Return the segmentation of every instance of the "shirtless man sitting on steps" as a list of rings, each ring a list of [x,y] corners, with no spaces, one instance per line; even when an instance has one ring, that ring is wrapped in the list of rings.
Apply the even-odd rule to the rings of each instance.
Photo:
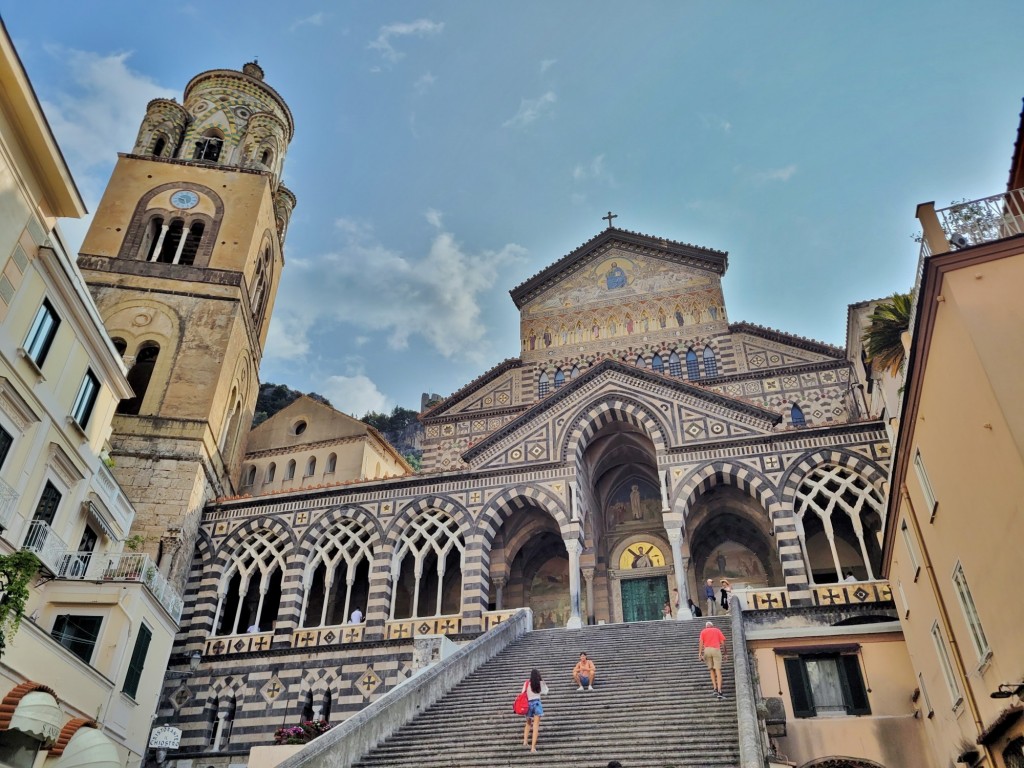
[[[586,652],[581,652],[579,660],[573,670],[573,676],[574,680],[578,686],[577,691],[589,690],[593,691],[593,684],[596,674],[596,669],[594,664],[587,656]]]

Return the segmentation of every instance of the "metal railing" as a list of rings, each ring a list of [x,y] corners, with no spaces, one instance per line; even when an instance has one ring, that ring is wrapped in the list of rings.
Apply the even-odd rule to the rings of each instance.
[[[12,519],[16,510],[17,502],[19,495],[9,484],[0,479],[0,528],[5,530],[9,528]]]
[[[58,573],[63,556],[68,550],[67,544],[60,536],[55,533],[48,523],[38,520],[33,520],[29,522],[28,532],[21,549],[32,552],[38,556],[43,565],[53,573]]]
[[[183,606],[182,598],[161,573],[147,553],[115,553],[103,554],[65,550],[60,553],[54,572],[57,578],[99,581],[129,581],[143,583],[176,622],[180,619]]]
[[[1024,190],[1018,189],[972,201],[964,201],[936,211],[941,226],[951,244],[955,247],[966,247],[1003,239],[1024,233]]]

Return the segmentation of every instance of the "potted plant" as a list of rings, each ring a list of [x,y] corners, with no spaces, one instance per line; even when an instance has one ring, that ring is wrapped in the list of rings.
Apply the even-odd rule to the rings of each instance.
[[[278,728],[274,735],[274,744],[279,745],[298,745],[305,744],[329,730],[331,726],[325,719],[305,721],[296,726]]]

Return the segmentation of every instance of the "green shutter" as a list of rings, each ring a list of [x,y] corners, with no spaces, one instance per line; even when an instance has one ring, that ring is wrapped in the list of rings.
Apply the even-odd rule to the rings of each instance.
[[[815,711],[809,683],[802,658],[793,657],[784,659],[786,673],[789,685],[791,701],[795,717],[800,718],[815,717]]]
[[[135,697],[140,683],[146,657],[153,633],[146,625],[140,625],[138,633],[122,691],[132,698]]]
[[[857,655],[841,655],[838,660],[841,679],[844,690],[844,698],[849,715],[867,715],[871,712],[867,694],[862,678],[859,659]]]

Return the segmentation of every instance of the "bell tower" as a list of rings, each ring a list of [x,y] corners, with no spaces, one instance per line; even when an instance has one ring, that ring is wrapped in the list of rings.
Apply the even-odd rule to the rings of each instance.
[[[120,403],[111,438],[113,471],[138,512],[131,532],[145,536],[144,549],[158,558],[161,570],[181,585],[188,570],[202,506],[213,497],[232,494],[238,482],[239,463],[258,392],[258,374],[270,316],[283,265],[283,243],[296,196],[281,183],[281,173],[295,126],[288,105],[264,80],[263,69],[250,62],[240,70],[211,70],[195,76],[185,88],[183,102],[158,98],[149,103],[132,152],[119,157],[77,260],[117,349],[123,354],[135,397]]]

